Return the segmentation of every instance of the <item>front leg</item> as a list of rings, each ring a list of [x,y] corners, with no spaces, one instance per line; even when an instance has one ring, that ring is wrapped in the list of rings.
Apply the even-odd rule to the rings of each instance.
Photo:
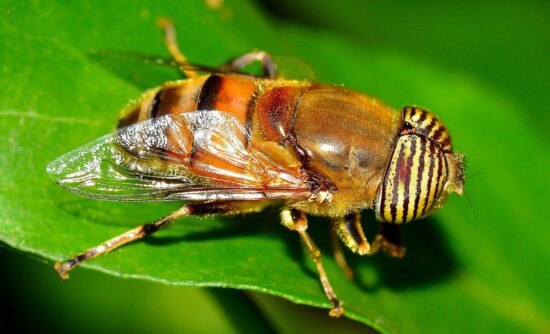
[[[389,256],[394,257],[401,258],[405,255],[406,249],[402,244],[398,228],[398,225],[391,223],[382,223],[380,232],[377,236],[375,242],[379,244],[378,248],[380,248]]]
[[[368,241],[364,233],[360,222],[361,218],[359,213],[351,213],[339,218],[332,220],[333,231],[339,236],[341,241],[353,252],[360,255],[370,255],[376,253],[379,247],[377,247],[376,242],[371,245]]]
[[[332,308],[328,314],[333,317],[340,317],[344,312],[342,305],[343,303],[338,299],[331,286],[325,271],[321,262],[321,252],[314,242],[311,237],[306,231],[308,226],[306,217],[303,212],[293,209],[286,208],[280,213],[282,224],[291,230],[298,232],[304,247],[306,249],[316,265],[325,294],[332,305]]]
[[[369,243],[364,233],[361,224],[360,213],[352,213],[340,218],[332,220],[332,243],[334,251],[334,255],[337,263],[349,279],[353,277],[353,271],[347,263],[335,235],[336,234],[345,245],[348,248],[353,252],[360,255],[373,255],[382,249],[388,256],[400,258],[404,256],[406,249],[402,246],[397,225],[389,223],[382,223],[380,232],[377,235],[372,243]]]
[[[360,255],[373,255],[382,249],[387,255],[400,258],[404,256],[406,248],[402,246],[397,225],[392,223],[382,223],[380,232],[376,236],[373,242],[369,243],[363,231],[360,221],[360,213],[352,213],[340,218],[333,220],[333,229],[343,242],[351,251]]]

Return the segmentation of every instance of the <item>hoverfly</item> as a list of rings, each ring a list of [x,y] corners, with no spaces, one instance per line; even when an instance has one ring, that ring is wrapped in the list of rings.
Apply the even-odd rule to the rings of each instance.
[[[336,86],[278,78],[272,58],[266,52],[250,52],[214,69],[190,65],[178,47],[173,27],[168,20],[161,20],[168,51],[188,79],[166,83],[145,93],[139,102],[125,111],[119,122],[117,131],[66,154],[49,164],[47,171],[57,183],[70,191],[90,198],[118,201],[182,201],[186,203],[178,210],[152,223],[144,224],[54,266],[64,280],[70,270],[84,261],[101,255],[127,243],[168,227],[179,217],[193,215],[227,215],[259,211],[272,204],[279,207],[283,226],[297,232],[316,265],[324,291],[332,306],[330,316],[338,317],[344,313],[342,304],[333,291],[321,262],[321,253],[307,231],[308,225],[306,214],[329,217],[333,223],[331,232],[337,263],[350,278],[352,273],[344,258],[338,242],[338,237],[353,253],[370,255],[382,250],[391,256],[402,257],[405,251],[398,236],[397,225],[423,217],[442,206],[450,193],[463,194],[463,154],[453,153],[449,134],[443,123],[430,112],[410,105],[399,112],[368,96]],[[368,243],[360,223],[360,210],[373,209],[382,228],[372,243]],[[255,61],[262,64],[263,76],[242,74],[242,69]]]

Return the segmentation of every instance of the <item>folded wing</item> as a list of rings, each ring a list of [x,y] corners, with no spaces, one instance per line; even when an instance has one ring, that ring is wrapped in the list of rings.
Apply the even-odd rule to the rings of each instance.
[[[257,200],[279,198],[307,198],[310,194],[309,187],[303,176],[295,170],[289,170],[270,161],[265,154],[251,147],[246,147],[249,134],[233,116],[213,109],[179,114],[172,114],[147,120],[119,130],[94,141],[62,156],[48,165],[47,171],[57,183],[71,191],[86,197],[117,201],[160,201]]]

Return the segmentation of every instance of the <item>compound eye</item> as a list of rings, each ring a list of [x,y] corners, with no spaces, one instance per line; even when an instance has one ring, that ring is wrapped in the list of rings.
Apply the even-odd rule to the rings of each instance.
[[[447,179],[448,171],[447,162],[443,153],[433,141],[421,135],[409,134],[398,138],[383,180],[378,191],[378,202],[375,210],[378,221],[393,223],[405,223],[426,215],[438,201]]]

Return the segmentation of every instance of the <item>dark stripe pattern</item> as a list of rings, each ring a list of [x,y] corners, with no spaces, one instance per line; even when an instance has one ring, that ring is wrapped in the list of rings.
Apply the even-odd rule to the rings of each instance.
[[[403,113],[403,123],[410,125],[407,127],[412,127],[412,132],[422,135],[429,138],[438,144],[438,145],[443,152],[447,153],[452,151],[451,139],[447,130],[442,122],[430,112],[418,107],[409,106],[404,108]],[[401,132],[404,134],[408,134],[410,130],[406,128],[405,133]]]
[[[213,110],[216,102],[217,94],[221,86],[223,78],[218,75],[213,74],[209,76],[207,80],[204,83],[197,102],[197,110]]]
[[[392,223],[401,223],[408,222],[428,214],[442,193],[448,177],[448,168],[445,153],[451,151],[450,138],[443,124],[432,114],[419,108],[407,107],[403,112],[402,128],[397,139],[395,147],[383,181],[376,213],[379,220]]]
[[[149,118],[154,118],[158,116],[158,113],[161,102],[161,98],[162,90],[159,90],[155,95],[150,105],[149,112]]]

